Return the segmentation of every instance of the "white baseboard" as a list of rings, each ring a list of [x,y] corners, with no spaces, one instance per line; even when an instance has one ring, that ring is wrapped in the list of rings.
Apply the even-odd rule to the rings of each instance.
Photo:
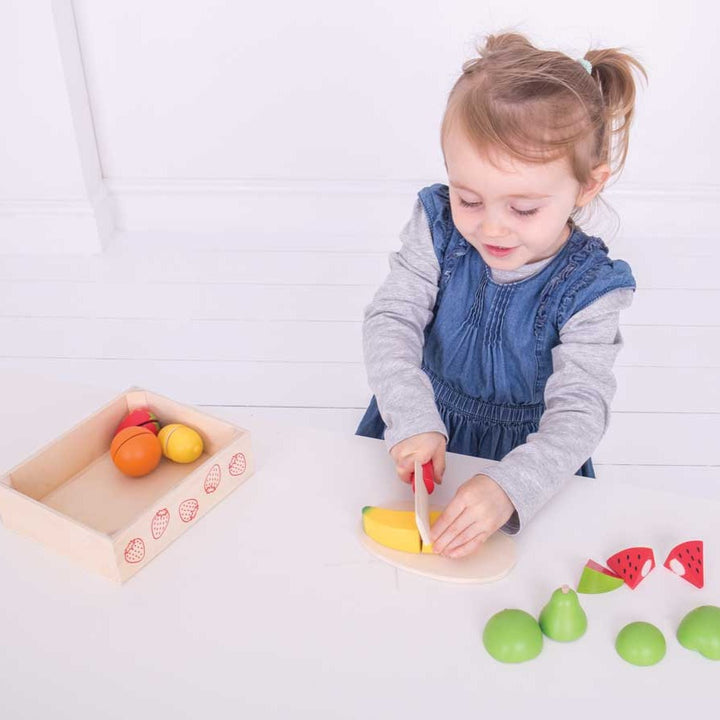
[[[99,254],[115,229],[110,200],[103,189],[94,199],[22,200],[0,200],[0,255]]]
[[[396,237],[409,216],[417,191],[433,180],[372,181],[290,180],[128,180],[105,180],[113,200],[118,230],[133,232],[213,233],[215,243],[218,233],[228,234],[228,243],[238,249],[261,249],[269,239],[273,249],[337,249],[340,241],[342,249],[382,250]],[[720,204],[720,186],[701,186],[677,188],[650,188],[625,185],[620,189],[608,189],[604,196],[618,217],[599,207],[595,218],[583,224],[584,230],[611,240],[617,237],[648,238],[675,236],[685,238],[714,236],[717,231],[716,211]]]

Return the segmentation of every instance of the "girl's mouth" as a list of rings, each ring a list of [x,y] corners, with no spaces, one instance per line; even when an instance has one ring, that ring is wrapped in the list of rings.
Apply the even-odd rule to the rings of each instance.
[[[514,247],[508,248],[496,246],[485,244],[484,246],[488,252],[492,255],[496,257],[504,257],[510,254],[513,250],[517,249]]]

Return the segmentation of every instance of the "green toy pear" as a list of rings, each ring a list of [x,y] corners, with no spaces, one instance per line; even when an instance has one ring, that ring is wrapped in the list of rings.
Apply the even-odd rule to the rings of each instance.
[[[587,617],[579,602],[577,595],[568,585],[564,585],[553,592],[550,600],[541,612],[539,619],[539,625],[544,634],[554,640],[562,642],[568,642],[580,638],[585,632],[587,628]]]

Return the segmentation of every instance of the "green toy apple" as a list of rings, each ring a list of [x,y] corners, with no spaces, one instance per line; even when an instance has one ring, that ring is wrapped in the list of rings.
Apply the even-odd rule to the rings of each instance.
[[[498,661],[506,663],[520,663],[534,658],[541,652],[543,644],[543,635],[537,622],[529,613],[515,609],[507,609],[494,614],[487,623],[483,633],[483,643],[489,654]]]
[[[626,626],[621,630],[616,639],[616,650],[623,659],[632,664],[639,666],[647,666],[656,664],[664,657],[666,650],[665,638],[660,630],[652,624],[644,622],[635,622]]]
[[[577,595],[568,585],[564,585],[553,592],[550,600],[541,612],[539,619],[539,625],[543,633],[555,641],[565,642],[576,640],[584,634],[587,628],[587,617],[579,602]]]
[[[714,660],[720,660],[720,607],[707,605],[699,607],[689,612],[682,620],[677,632],[677,638],[681,645],[688,649],[697,651],[706,658]]]

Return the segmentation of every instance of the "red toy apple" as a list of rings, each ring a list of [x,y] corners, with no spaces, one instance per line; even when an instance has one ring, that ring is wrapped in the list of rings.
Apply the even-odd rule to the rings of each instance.
[[[115,435],[122,430],[128,427],[144,427],[157,436],[160,429],[160,423],[156,415],[147,408],[140,408],[128,413],[115,430]]]

